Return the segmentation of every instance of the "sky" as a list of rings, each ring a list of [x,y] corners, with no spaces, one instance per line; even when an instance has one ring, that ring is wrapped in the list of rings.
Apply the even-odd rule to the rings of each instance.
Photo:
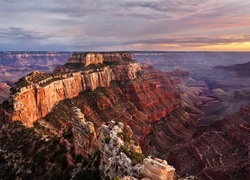
[[[145,0],[35,0],[0,0],[0,51],[119,51],[144,50],[149,51],[153,50],[166,51],[250,51],[250,0],[161,0],[157,1]]]

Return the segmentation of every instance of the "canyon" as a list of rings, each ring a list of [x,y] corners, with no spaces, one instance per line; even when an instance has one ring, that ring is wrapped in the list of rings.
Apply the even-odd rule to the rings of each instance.
[[[249,131],[249,101],[245,99],[248,91],[247,76],[243,81],[243,87],[236,89],[232,86],[225,86],[231,77],[236,78],[236,73],[228,71],[227,79],[222,73],[216,81],[211,75],[207,79],[203,75],[211,71],[215,72],[219,70],[212,67],[204,73],[204,69],[197,68],[192,61],[172,61],[172,57],[182,59],[184,53],[173,56],[174,53],[150,52],[98,52],[94,53],[73,53],[65,64],[57,66],[52,74],[35,71],[18,80],[10,89],[10,97],[5,100],[0,107],[1,119],[1,139],[0,157],[3,162],[0,167],[3,172],[2,178],[8,175],[22,178],[26,176],[37,177],[39,173],[44,173],[41,167],[30,167],[24,162],[31,162],[33,157],[39,158],[33,160],[47,167],[46,177],[51,177],[69,176],[74,179],[84,176],[90,179],[111,178],[141,178],[145,177],[153,179],[179,178],[194,175],[203,179],[247,179],[249,175],[249,143],[248,139]],[[137,155],[141,165],[130,164],[132,155]],[[15,134],[21,135],[21,141],[17,140]],[[7,91],[9,87],[3,84],[3,90]],[[14,167],[15,158],[20,165]],[[125,143],[129,150],[120,147]],[[219,54],[207,54],[209,58]],[[54,161],[56,156],[60,157],[60,161]],[[119,130],[119,135],[110,133]],[[143,153],[144,157],[140,160],[141,155],[136,153]],[[158,65],[162,71],[153,67]],[[116,149],[116,153],[111,152],[110,149]],[[33,147],[27,152],[27,146]],[[174,170],[172,165],[178,174],[173,175]],[[30,173],[35,169],[38,173]],[[46,153],[47,160],[43,158]],[[18,149],[12,149],[15,145]],[[21,144],[25,141],[25,146]],[[109,163],[108,159],[113,159]],[[156,170],[161,167],[161,171]],[[40,146],[35,145],[39,142]],[[5,167],[8,161],[9,165]]]
[[[172,82],[157,70],[150,66],[141,66],[135,61],[130,53],[100,53],[96,54],[90,53],[85,53],[80,55],[80,59],[73,54],[69,61],[65,65],[57,67],[54,73],[48,74],[43,72],[35,71],[22,78],[10,88],[11,95],[2,105],[2,110],[5,109],[6,117],[1,116],[1,124],[5,124],[7,118],[10,124],[21,121],[25,128],[31,127],[36,131],[47,129],[46,138],[50,142],[49,136],[56,136],[61,139],[58,143],[65,142],[66,149],[74,147],[73,153],[82,156],[86,161],[90,155],[98,159],[96,143],[96,135],[104,123],[114,120],[133,125],[139,130],[133,136],[136,143],[143,142],[143,135],[150,131],[149,124],[158,120],[162,117],[166,116],[180,107],[180,101],[177,90]],[[170,168],[166,161],[149,159],[145,163],[149,161],[163,168],[160,172],[150,172],[150,168],[155,169],[149,165],[145,167],[141,177],[160,177],[157,179],[164,179],[168,176],[173,179],[174,168]],[[121,176],[134,174],[121,173],[105,174],[101,167],[100,170],[104,174],[103,178],[108,176],[113,179],[117,175]],[[66,155],[66,164],[71,167],[75,166],[72,155]],[[70,133],[70,140],[64,137],[64,133]],[[81,119],[72,122],[72,117],[76,116]],[[7,130],[1,132],[9,138]],[[73,104],[74,104],[80,109],[75,112]],[[79,110],[85,115],[79,115]],[[75,66],[81,68],[76,70]],[[173,172],[168,174],[167,170]],[[7,125],[3,125],[4,130]],[[91,139],[89,133],[92,132]],[[117,150],[120,151],[120,145]],[[100,111],[95,113],[92,111]],[[27,171],[23,171],[25,175]]]

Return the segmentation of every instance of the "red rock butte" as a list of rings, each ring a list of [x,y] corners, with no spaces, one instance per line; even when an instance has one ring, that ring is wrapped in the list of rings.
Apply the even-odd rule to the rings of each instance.
[[[4,103],[5,107],[10,110],[11,114],[12,120],[22,120],[27,126],[31,126],[38,119],[48,114],[57,103],[64,99],[76,97],[81,92],[85,90],[94,90],[98,87],[109,87],[111,81],[130,80],[134,79],[138,76],[135,74],[141,69],[140,65],[134,60],[132,54],[126,52],[122,53],[118,53],[83,53],[73,54],[65,65],[57,67],[54,73],[50,74],[47,74],[43,72],[35,71],[18,81],[11,89],[12,94]]]
[[[81,63],[85,65],[83,66],[87,66],[91,64],[95,64],[107,62],[121,62],[125,60],[131,61],[134,60],[132,54],[127,52],[117,53],[119,52],[107,52],[99,53],[90,52],[86,53],[76,53],[71,56],[68,61],[69,64]]]

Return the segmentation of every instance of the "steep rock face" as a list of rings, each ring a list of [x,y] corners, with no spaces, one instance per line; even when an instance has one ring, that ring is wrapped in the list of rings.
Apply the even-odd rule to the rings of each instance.
[[[146,178],[154,180],[173,180],[174,176],[175,169],[171,166],[164,160],[149,157],[145,158],[141,151],[140,147],[132,138],[133,133],[129,126],[122,124],[124,123],[111,121],[108,125],[102,125],[100,132],[99,141],[98,145],[101,152],[100,170],[103,172],[103,178],[123,177],[125,175],[131,175],[130,179],[139,178]]]
[[[40,72],[35,71],[17,82],[12,89],[12,94],[10,98],[5,102],[5,106],[12,109],[12,120],[20,120],[24,121],[26,125],[31,126],[38,118],[43,117],[48,114],[55,105],[62,100],[75,97],[81,92],[85,90],[93,90],[99,87],[109,87],[111,81],[118,80],[132,80],[137,77],[136,73],[141,69],[138,63],[130,63],[125,65],[110,66],[106,66],[99,69],[92,69],[84,71],[65,73],[67,74],[47,74]]]
[[[151,69],[147,67],[142,67],[144,72],[138,79],[127,84],[122,87],[123,92],[134,105],[141,111],[145,112],[149,121],[153,122],[169,114],[174,110],[179,108],[181,105],[179,98],[180,98],[179,94],[174,85],[170,80],[171,78],[165,76],[160,72],[155,69]]]
[[[86,123],[86,120],[84,116],[79,109],[75,107],[73,111],[74,115],[73,120],[72,130],[74,138],[74,146],[76,150],[76,152],[83,152],[82,155],[88,157],[85,155],[94,155],[97,151],[98,149],[96,139],[97,141],[97,138],[94,126],[92,122],[88,121]]]

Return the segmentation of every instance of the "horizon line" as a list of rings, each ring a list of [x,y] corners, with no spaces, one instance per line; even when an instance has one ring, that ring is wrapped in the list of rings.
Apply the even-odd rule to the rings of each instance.
[[[45,50],[7,50],[9,51],[4,50],[0,50],[0,53],[13,52],[67,52],[71,53],[78,52],[86,53],[91,52],[124,52],[157,52],[168,52],[172,53],[177,52],[181,52],[190,53],[188,52],[195,53],[228,53],[250,53],[250,51],[217,51],[208,51],[190,50],[191,51],[183,50],[123,50],[125,51],[121,50],[100,51],[96,50],[87,51],[73,50],[59,50],[55,51]]]

